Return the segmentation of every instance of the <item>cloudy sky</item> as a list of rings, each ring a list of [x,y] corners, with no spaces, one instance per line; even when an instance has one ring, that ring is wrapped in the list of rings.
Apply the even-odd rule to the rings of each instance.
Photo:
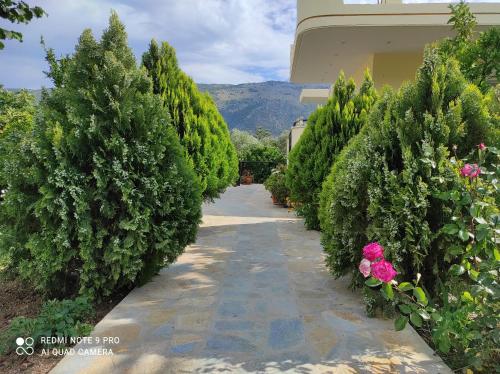
[[[48,69],[44,61],[44,54],[39,42],[42,34],[47,45],[55,49],[57,54],[65,54],[73,51],[78,37],[85,28],[91,28],[96,36],[100,36],[107,23],[111,8],[116,10],[126,26],[130,45],[139,59],[151,39],[166,40],[176,48],[181,67],[199,83],[238,83],[288,79],[290,45],[293,40],[296,5],[295,0],[63,0],[27,0],[28,3],[42,6],[49,16],[34,21],[28,25],[15,25],[0,21],[0,27],[21,31],[24,35],[24,42],[7,41],[5,49],[0,52],[0,84],[10,88],[35,88],[51,85],[42,72]]]
[[[47,45],[61,55],[72,52],[78,37],[85,28],[91,28],[98,37],[107,24],[111,9],[115,9],[126,26],[130,44],[139,59],[151,39],[166,40],[176,48],[181,67],[199,83],[238,83],[288,79],[290,45],[293,41],[296,13],[296,0],[25,0],[31,4],[41,5],[49,15],[26,25],[15,25],[0,20],[0,27],[24,32],[24,42],[7,41],[5,49],[0,52],[0,84],[8,88],[37,88],[51,85],[42,72],[47,69],[44,59],[44,54],[39,42],[42,34]],[[370,2],[377,0],[346,0],[345,3]],[[409,0],[416,3],[421,0]]]

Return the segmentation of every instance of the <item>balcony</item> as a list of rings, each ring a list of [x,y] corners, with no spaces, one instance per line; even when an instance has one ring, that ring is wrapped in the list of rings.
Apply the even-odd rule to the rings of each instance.
[[[291,49],[291,68],[290,81],[300,83],[331,83],[335,81],[341,69],[349,76],[353,76],[357,83],[361,80],[365,69],[370,68],[376,85],[390,84],[397,87],[405,80],[413,78],[416,68],[420,65],[425,44],[452,35],[451,26],[447,24],[450,17],[450,11],[447,3],[403,3],[393,0],[386,0],[381,4],[345,4],[340,0],[297,0],[297,25],[294,43]],[[493,26],[500,26],[500,3],[475,3],[469,4],[478,21],[477,31]]]

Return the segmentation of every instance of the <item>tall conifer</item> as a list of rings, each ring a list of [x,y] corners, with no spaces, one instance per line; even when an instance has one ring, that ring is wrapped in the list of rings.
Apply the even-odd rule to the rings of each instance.
[[[154,92],[159,95],[170,115],[186,153],[198,176],[202,185],[203,195],[206,199],[211,199],[216,197],[235,181],[238,173],[238,163],[236,151],[231,141],[227,125],[217,109],[215,104],[208,94],[200,92],[192,79],[179,69],[175,51],[167,42],[163,42],[160,47],[153,39],[150,44],[149,50],[143,55],[143,63],[153,81]]]
[[[333,93],[327,104],[313,112],[307,122],[307,126],[299,141],[292,150],[289,156],[289,165],[286,176],[287,185],[291,192],[291,199],[298,204],[297,212],[305,218],[305,225],[310,229],[319,229],[318,210],[319,206],[319,194],[324,180],[328,174],[331,166],[337,155],[353,136],[357,134],[365,122],[369,111],[376,100],[376,93],[368,71],[358,93],[355,92],[355,85],[353,80],[346,81],[342,71],[334,86]]]
[[[200,216],[201,191],[193,170],[185,160],[178,138],[158,97],[152,93],[151,82],[143,70],[138,68],[132,52],[128,46],[126,32],[114,12],[100,42],[95,40],[90,30],[85,30],[80,38],[74,54],[59,63],[50,52],[51,73],[56,87],[50,93],[45,93],[34,129],[32,165],[35,189],[27,191],[13,184],[6,194],[4,208],[10,218],[3,238],[14,238],[16,242],[9,244],[19,260],[19,272],[29,280],[36,279],[40,289],[71,293],[76,291],[94,297],[106,295],[121,287],[128,287],[148,278],[167,263],[174,261],[188,243],[194,240]]]

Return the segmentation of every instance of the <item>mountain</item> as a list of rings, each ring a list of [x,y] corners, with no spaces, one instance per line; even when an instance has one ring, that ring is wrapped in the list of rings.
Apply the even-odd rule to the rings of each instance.
[[[219,84],[197,84],[200,90],[211,94],[230,129],[236,128],[254,133],[257,126],[261,126],[272,131],[273,135],[278,135],[284,130],[288,130],[296,119],[301,116],[306,118],[316,108],[315,104],[304,105],[299,102],[300,93],[303,88],[328,87],[324,85],[302,85],[279,81],[270,81],[259,83],[248,83],[235,85]]]
[[[307,118],[312,111],[316,108],[315,104],[304,105],[299,102],[300,93],[303,88],[319,87],[324,88],[329,87],[324,85],[303,85],[280,81],[270,81],[259,83],[247,83],[235,85],[223,84],[198,84],[199,89],[210,94],[216,103],[219,110],[228,124],[230,129],[236,128],[254,133],[257,126],[261,126],[271,131],[274,135],[278,135],[284,130],[288,130],[296,119],[301,116]],[[41,95],[41,90],[29,90],[39,99]]]

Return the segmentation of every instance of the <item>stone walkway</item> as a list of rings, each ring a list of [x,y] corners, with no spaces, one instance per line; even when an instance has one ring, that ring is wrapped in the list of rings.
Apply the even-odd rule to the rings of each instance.
[[[359,295],[348,290],[345,281],[333,279],[324,267],[319,233],[305,230],[302,222],[286,209],[273,206],[269,195],[260,184],[230,188],[217,202],[205,206],[203,222],[196,244],[190,246],[178,261],[145,286],[134,290],[97,325],[93,334],[94,343],[76,345],[76,354],[66,356],[52,372],[65,374],[82,373],[205,373],[220,372],[233,373],[266,372],[317,373],[450,373],[450,371],[414,331],[408,327],[402,332],[394,332],[392,321],[366,318]],[[101,344],[94,341],[106,337],[119,337],[119,342]],[[113,356],[105,355],[105,351],[82,351],[98,347],[113,350]]]

